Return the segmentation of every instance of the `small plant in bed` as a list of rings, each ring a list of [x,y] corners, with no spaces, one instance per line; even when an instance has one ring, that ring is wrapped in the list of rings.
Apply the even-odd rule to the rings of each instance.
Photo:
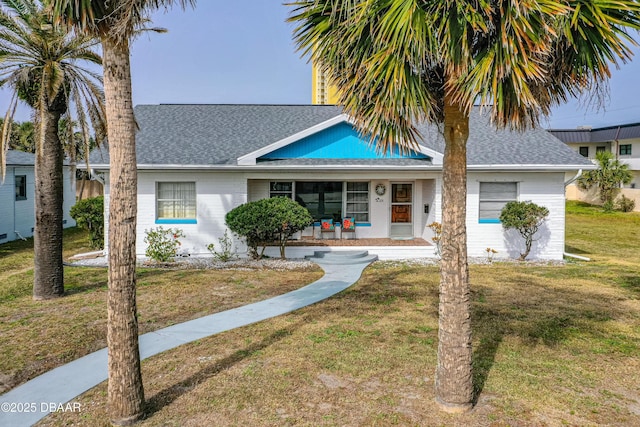
[[[173,262],[181,243],[178,239],[186,237],[181,229],[173,228],[164,229],[163,227],[158,227],[154,229],[145,230],[145,235],[144,242],[148,244],[145,255],[153,261],[161,263]]]
[[[226,229],[224,235],[218,239],[220,247],[220,251],[216,249],[216,245],[212,243],[207,246],[207,248],[211,253],[216,261],[226,262],[238,258],[237,252],[233,244],[233,240]]]

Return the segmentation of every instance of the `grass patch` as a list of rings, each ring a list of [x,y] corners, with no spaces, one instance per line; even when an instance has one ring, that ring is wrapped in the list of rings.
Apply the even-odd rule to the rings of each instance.
[[[143,373],[149,413],[142,426],[190,425],[251,426],[294,425],[322,426],[515,425],[640,425],[640,301],[634,279],[640,276],[637,249],[640,245],[637,229],[640,214],[600,215],[595,208],[567,205],[567,244],[583,251],[593,262],[571,262],[564,266],[498,263],[471,266],[474,366],[477,403],[472,412],[458,417],[440,413],[434,403],[433,386],[437,347],[438,267],[379,262],[369,267],[356,285],[328,300],[293,313],[195,342],[143,361]],[[104,383],[78,398],[83,412],[53,414],[42,425],[106,425],[106,387]],[[174,272],[142,271],[140,293],[146,288],[156,289],[140,318],[160,323],[173,321],[160,310],[151,311],[156,298],[172,289],[172,285],[151,282]],[[180,302],[178,293],[171,295],[175,305],[185,305],[184,316],[203,288]],[[277,276],[242,279],[257,284],[280,280],[287,275],[278,271]],[[238,273],[234,272],[227,285],[247,289]],[[180,277],[180,288],[198,280],[195,274]],[[99,287],[54,302],[100,293]],[[224,281],[224,272],[207,272],[209,280]],[[19,317],[30,310],[23,309],[13,315]]]
[[[106,346],[106,319],[107,269],[101,268],[65,267],[65,297],[52,300],[37,302],[32,300],[33,272],[33,241],[29,240],[0,245],[0,333],[0,393],[53,368]],[[137,296],[139,327],[141,334],[213,313],[264,299],[290,291],[319,278],[322,274],[319,269],[279,272],[263,270],[255,271],[227,270],[223,271],[175,270],[140,268],[137,272],[138,291]],[[90,251],[86,233],[76,229],[67,229],[64,235],[65,256]]]

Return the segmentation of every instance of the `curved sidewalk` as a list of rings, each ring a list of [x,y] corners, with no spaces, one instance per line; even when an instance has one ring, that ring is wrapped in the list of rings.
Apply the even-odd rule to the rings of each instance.
[[[189,321],[139,336],[141,360],[147,358],[178,346],[219,333],[281,315],[318,302],[344,290],[356,282],[365,268],[378,257],[374,255],[369,255],[365,252],[349,252],[317,253],[309,259],[319,264],[326,273],[322,278],[300,289],[266,300]],[[105,348],[45,373],[13,389],[0,397],[0,426],[9,426],[14,427],[31,426],[50,413],[61,407],[73,410],[80,406],[66,406],[69,401],[107,379],[107,349]]]

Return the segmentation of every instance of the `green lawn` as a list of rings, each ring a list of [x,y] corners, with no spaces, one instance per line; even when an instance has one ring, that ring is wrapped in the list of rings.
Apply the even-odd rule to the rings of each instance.
[[[32,300],[33,272],[33,239],[0,245],[0,393],[53,368],[106,346],[106,313],[107,269],[101,268],[65,267],[65,297],[38,302]],[[273,296],[298,288],[301,283],[308,283],[322,276],[320,268],[286,272],[261,270],[257,271],[244,271],[232,270],[215,272],[195,270],[171,270],[140,268],[138,272],[138,309],[140,333],[145,333],[177,323]],[[76,228],[64,230],[64,257],[91,251],[86,233]]]
[[[376,426],[481,426],[640,425],[640,214],[606,214],[585,205],[569,202],[567,216],[567,251],[592,258],[592,262],[570,261],[564,266],[508,263],[470,266],[473,293],[474,371],[478,400],[473,412],[457,417],[440,413],[433,402],[433,385],[437,346],[438,267],[379,262],[368,268],[359,283],[335,297],[294,313],[192,343],[154,357],[142,363],[149,414],[141,426],[180,426],[185,425],[250,426]],[[58,346],[98,347],[104,328],[104,270],[66,269],[74,290],[65,298],[44,303],[33,303],[27,295],[13,295],[0,284],[1,305],[0,360],[22,360],[22,366],[34,366]],[[317,270],[297,272],[206,272],[206,278],[192,271],[144,270],[140,272],[141,325],[151,329],[254,298],[311,281],[320,274]],[[106,385],[102,384],[76,400],[83,406],[80,413],[55,414],[43,421],[42,425],[106,425],[105,406]],[[68,333],[52,341],[44,350],[34,343],[49,337],[48,327]],[[27,335],[20,349],[6,334]],[[56,356],[56,364],[76,356],[80,351]],[[11,376],[10,363],[5,363],[0,372]],[[68,311],[58,328],[49,325],[61,322],[57,313]],[[29,272],[21,272],[22,280],[29,282]],[[6,257],[0,253],[0,267]]]

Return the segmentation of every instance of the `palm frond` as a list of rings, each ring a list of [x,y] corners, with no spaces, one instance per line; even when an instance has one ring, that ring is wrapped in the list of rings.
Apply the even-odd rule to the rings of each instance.
[[[17,94],[14,93],[10,101],[8,109],[4,117],[2,129],[0,135],[0,168],[1,182],[4,183],[6,172],[6,160],[10,139],[13,120],[17,106]]]
[[[68,32],[50,25],[50,17],[44,7],[45,2],[30,0],[0,0],[3,6],[11,3],[11,7],[4,8],[0,7],[0,20],[5,23],[0,30],[0,86],[10,87],[16,103],[19,98],[35,108],[55,109],[62,112],[64,118],[71,124],[78,115],[82,132],[87,134],[93,125],[101,135],[105,126],[104,99],[101,74],[86,68],[82,64],[102,64],[102,58],[93,50],[97,43],[97,39],[73,32]],[[72,127],[68,126],[63,139],[69,142],[67,154],[74,157],[76,151]],[[38,142],[38,149],[42,149],[42,144]]]

